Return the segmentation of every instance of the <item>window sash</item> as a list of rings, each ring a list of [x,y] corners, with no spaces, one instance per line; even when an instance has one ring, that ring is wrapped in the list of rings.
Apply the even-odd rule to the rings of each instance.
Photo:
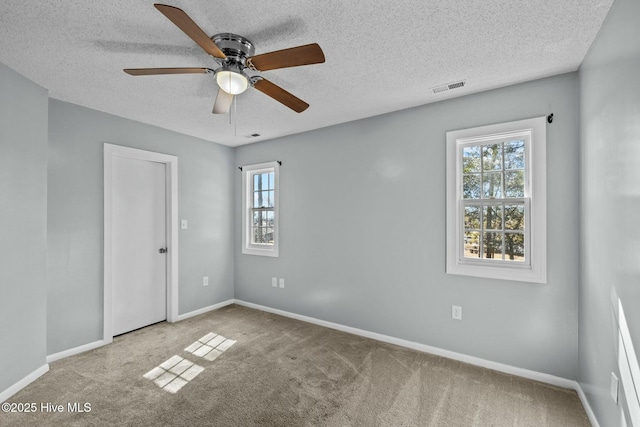
[[[250,244],[257,246],[273,246],[275,243],[275,231],[276,227],[275,220],[275,211],[274,207],[260,207],[258,208],[250,208],[250,228],[251,230],[250,235],[251,240]],[[256,224],[255,217],[255,213],[266,213],[271,212],[273,213],[271,222],[269,221],[268,216],[265,216],[266,220],[262,220],[263,223]],[[264,242],[256,241],[256,232],[260,235],[262,230],[264,230],[265,237],[271,234],[271,238]]]
[[[531,208],[531,202],[530,198],[506,198],[504,199],[461,199],[458,211],[458,261],[461,264],[478,265],[498,265],[513,268],[529,268],[531,264],[531,245],[529,220]],[[523,234],[524,240],[524,261],[518,261],[505,259],[508,254],[505,247],[505,241],[504,237],[509,234]],[[524,208],[524,226],[522,230],[513,230],[506,228],[504,216],[504,206],[522,205]],[[487,258],[480,256],[484,251],[484,246],[483,241],[485,233],[492,233],[501,235],[501,250],[499,259],[491,258]],[[484,225],[483,215],[485,206],[501,206],[503,209],[500,228],[486,228]],[[465,256],[465,234],[468,232],[477,232],[480,236],[480,240],[477,246],[478,258]],[[479,223],[479,227],[473,228],[465,226],[465,208],[471,206],[480,206]]]

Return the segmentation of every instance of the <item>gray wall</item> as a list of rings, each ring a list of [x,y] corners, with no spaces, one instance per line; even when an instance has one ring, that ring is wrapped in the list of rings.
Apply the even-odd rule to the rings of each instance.
[[[46,252],[47,178],[47,111],[48,95],[47,91],[0,63],[0,326],[0,393],[46,363],[46,282],[47,256]]]
[[[579,204],[578,75],[572,73],[261,143],[236,148],[236,166],[281,159],[281,243],[279,259],[246,255],[236,246],[235,295],[239,299],[515,366],[577,380],[578,314],[578,273],[579,269],[577,208]],[[548,284],[536,284],[445,275],[445,131],[547,115],[554,112],[556,120],[548,127],[547,168],[548,196]],[[463,321],[451,320],[451,304],[463,306]],[[271,276],[285,278],[285,289],[271,287]],[[236,194],[241,194],[241,172],[236,173]],[[241,223],[236,221],[236,241],[240,241]],[[236,198],[236,218],[241,216],[240,199]]]
[[[579,379],[583,389],[602,426],[621,426],[620,410],[609,396],[610,372],[614,372],[620,377],[617,365],[617,335],[618,297],[622,303],[636,351],[640,351],[640,229],[637,222],[640,217],[640,82],[638,78],[640,74],[640,2],[636,0],[617,0],[590,51],[579,70],[581,95],[582,185],[581,213],[582,259],[580,305],[580,366]],[[625,408],[624,397],[620,407]]]
[[[189,228],[179,233],[179,313],[182,314],[233,298],[234,292],[233,249],[233,219],[234,183],[233,152],[231,148],[60,101],[51,99],[49,103],[48,233],[47,352],[51,354],[103,339],[103,144],[110,143],[179,156],[179,217],[189,221]],[[202,287],[202,276],[209,276],[209,287]]]

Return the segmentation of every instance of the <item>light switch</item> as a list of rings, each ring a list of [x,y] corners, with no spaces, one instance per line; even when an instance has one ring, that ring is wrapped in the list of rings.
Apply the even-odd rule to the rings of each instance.
[[[188,228],[188,224],[186,219],[182,219],[181,222],[181,229],[186,229]]]
[[[611,372],[610,393],[611,396],[613,400],[616,404],[618,403],[619,381],[618,377],[616,376],[614,372]]]

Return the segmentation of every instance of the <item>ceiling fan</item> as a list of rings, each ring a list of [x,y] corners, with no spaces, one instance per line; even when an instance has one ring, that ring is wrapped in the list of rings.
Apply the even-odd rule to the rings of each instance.
[[[323,52],[318,44],[311,44],[255,55],[255,45],[243,36],[230,33],[222,33],[209,37],[183,10],[169,5],[155,4],[154,6],[213,58],[219,66],[215,69],[205,68],[153,68],[123,69],[127,73],[134,76],[148,75],[209,73],[215,76],[219,89],[212,112],[216,114],[228,114],[235,95],[239,95],[251,86],[300,114],[309,107],[307,103],[268,80],[258,75],[249,75],[246,71],[264,71],[320,63],[325,61]]]

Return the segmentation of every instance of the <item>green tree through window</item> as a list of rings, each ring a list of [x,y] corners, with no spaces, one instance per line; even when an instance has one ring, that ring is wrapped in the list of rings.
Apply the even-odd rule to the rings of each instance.
[[[495,259],[522,262],[525,258],[524,222],[525,218],[525,142],[522,138],[498,142],[492,141],[486,144],[469,145],[462,148],[462,190],[464,209],[464,257],[472,258]]]

